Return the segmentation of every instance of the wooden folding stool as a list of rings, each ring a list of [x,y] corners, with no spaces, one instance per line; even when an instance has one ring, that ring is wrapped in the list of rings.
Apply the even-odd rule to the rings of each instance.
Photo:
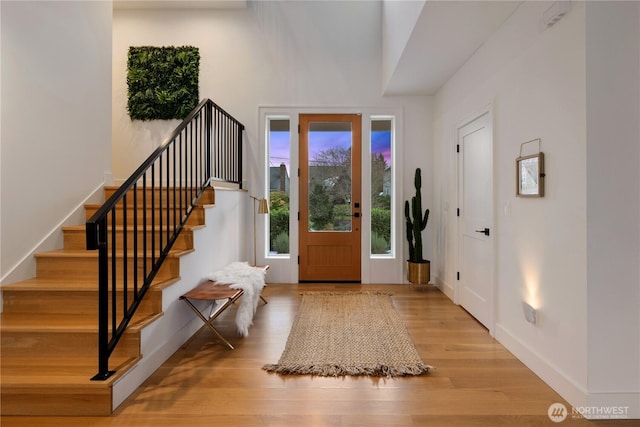
[[[231,349],[234,349],[233,345],[219,333],[219,332],[211,323],[241,296],[245,292],[241,289],[234,289],[226,285],[218,285],[214,282],[209,280],[202,283],[190,291],[179,297],[179,299],[183,300],[196,314],[204,323],[202,327],[192,335],[192,336],[183,346],[184,349],[206,326],[221,340]],[[210,301],[211,305],[211,312],[207,318],[193,303],[192,300]]]

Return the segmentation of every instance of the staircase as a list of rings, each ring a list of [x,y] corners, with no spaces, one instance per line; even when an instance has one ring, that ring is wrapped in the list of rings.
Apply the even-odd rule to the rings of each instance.
[[[1,357],[0,386],[0,414],[5,415],[78,415],[85,416],[110,415],[114,409],[113,386],[142,359],[141,332],[163,316],[163,291],[180,280],[180,258],[194,251],[194,231],[204,226],[204,209],[215,202],[214,189],[208,188],[200,199],[161,268],[109,362],[109,369],[117,371],[105,381],[90,381],[97,372],[98,336],[98,251],[87,251],[85,225],[63,227],[64,241],[63,249],[36,254],[36,278],[2,286],[3,311],[0,317],[0,353]],[[86,214],[89,219],[99,206],[86,205]],[[104,187],[107,200],[118,187]],[[137,214],[139,221],[153,213]],[[119,240],[123,238],[123,233],[116,223]],[[164,232],[156,228],[155,233]]]

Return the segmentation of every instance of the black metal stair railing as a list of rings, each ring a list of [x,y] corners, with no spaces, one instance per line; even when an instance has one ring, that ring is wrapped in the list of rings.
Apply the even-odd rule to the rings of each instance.
[[[87,250],[98,250],[99,312],[98,374],[91,379],[104,381],[115,372],[109,369],[109,360],[152,282],[159,272],[179,234],[204,191],[216,181],[236,183],[242,188],[242,139],[244,126],[212,101],[205,98],[173,132],[94,214],[86,223]]]

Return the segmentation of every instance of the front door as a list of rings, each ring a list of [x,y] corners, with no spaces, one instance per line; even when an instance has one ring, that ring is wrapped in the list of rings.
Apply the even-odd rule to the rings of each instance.
[[[493,210],[492,137],[490,116],[488,112],[458,129],[459,171],[459,206],[460,210],[459,227],[460,272],[457,302],[485,326],[492,329],[494,253],[492,244],[493,234]]]
[[[304,114],[299,117],[300,131],[300,166],[299,259],[299,281],[304,282],[330,281],[345,282],[359,282],[361,278],[361,114]]]

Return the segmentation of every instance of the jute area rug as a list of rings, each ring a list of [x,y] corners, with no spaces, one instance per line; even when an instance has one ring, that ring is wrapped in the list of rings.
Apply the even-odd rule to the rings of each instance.
[[[282,374],[304,374],[322,376],[331,376],[362,375],[391,377],[398,376],[419,375],[427,373],[432,367],[423,363],[403,323],[394,308],[389,294],[377,293],[303,293],[298,313],[294,322],[283,353],[277,364],[263,366],[266,371]]]

